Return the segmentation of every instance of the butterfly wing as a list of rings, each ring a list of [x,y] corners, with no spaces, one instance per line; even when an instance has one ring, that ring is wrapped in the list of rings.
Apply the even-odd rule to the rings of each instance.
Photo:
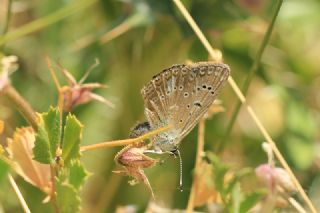
[[[230,69],[227,65],[219,63],[207,62],[201,62],[199,63],[191,64],[189,67],[191,71],[189,72],[188,76],[189,82],[185,83],[184,89],[183,93],[180,93],[177,101],[182,104],[179,111],[184,112],[179,115],[173,115],[172,119],[175,123],[176,128],[180,130],[180,137],[182,138],[186,136],[194,127],[199,121],[201,117],[205,114],[216,98],[228,78],[230,74]]]
[[[181,65],[174,65],[155,76],[153,78],[142,90],[142,94],[145,105],[145,113],[152,129],[158,128],[172,123],[173,127],[170,133],[171,139],[176,146],[184,136],[189,133],[199,120],[205,113],[210,105],[212,104],[230,73],[230,69],[227,65],[210,62],[200,62],[189,65],[179,64]]]

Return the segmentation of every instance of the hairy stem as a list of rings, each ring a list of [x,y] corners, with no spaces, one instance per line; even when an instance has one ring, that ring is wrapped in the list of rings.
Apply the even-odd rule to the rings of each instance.
[[[50,165],[51,175],[52,189],[51,198],[50,200],[54,208],[55,213],[59,213],[61,212],[58,205],[56,197],[56,184],[55,180],[56,174],[53,164],[51,163]]]
[[[36,115],[34,111],[27,101],[15,90],[16,89],[9,84],[3,88],[2,93],[3,94],[10,100],[15,107],[30,124],[33,128],[36,131],[38,127],[36,119]]]

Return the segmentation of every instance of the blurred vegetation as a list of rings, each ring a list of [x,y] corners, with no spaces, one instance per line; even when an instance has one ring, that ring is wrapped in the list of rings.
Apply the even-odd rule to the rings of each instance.
[[[70,1],[32,1],[13,0],[11,4],[11,13],[7,31],[0,36],[1,55],[17,55],[19,59],[19,70],[10,76],[12,84],[37,112],[47,111],[49,106],[56,105],[58,93],[45,61],[45,55],[59,63],[73,74],[78,81],[97,58],[101,64],[91,73],[86,82],[98,82],[108,85],[108,89],[100,89],[96,92],[114,103],[115,109],[96,102],[77,107],[73,112],[84,126],[82,146],[109,140],[127,138],[130,130],[137,122],[144,120],[142,99],[140,93],[142,86],[150,80],[152,76],[173,64],[183,63],[187,60],[198,61],[208,60],[208,54],[177,9],[172,1],[143,0],[101,1],[92,0]],[[276,21],[271,38],[262,56],[261,63],[250,85],[247,98],[278,146],[320,212],[320,171],[320,69],[319,65],[320,45],[320,0],[290,0],[283,3]],[[233,77],[241,87],[255,58],[273,14],[277,1],[226,0],[183,0],[186,7],[214,47],[222,51],[225,63],[231,67]],[[117,175],[111,172],[117,169],[113,159],[119,148],[111,148],[83,153],[82,160],[86,169],[92,173],[82,191],[82,212],[113,212],[120,206],[135,205],[141,213],[148,206],[150,195],[143,183],[132,187],[127,184],[128,178]],[[166,207],[182,209],[186,207],[192,182],[197,136],[196,128],[182,141],[181,150],[184,166],[184,192],[177,190],[179,178],[178,160],[170,157],[166,158],[164,164],[151,168],[146,171],[157,198],[157,203]],[[255,167],[268,161],[261,147],[263,138],[245,109],[241,109],[234,127],[224,145],[224,149],[219,154],[220,160],[229,164],[234,168]],[[226,129],[238,100],[231,88],[227,85],[220,96],[226,111],[215,116],[206,122],[205,150],[215,151],[219,142],[225,135]],[[5,137],[11,137],[15,128],[28,125],[6,98],[0,96],[0,120],[5,121],[5,129],[0,139],[2,146],[6,144]],[[17,176],[16,180],[32,212],[52,211],[50,204],[41,204],[44,197],[40,191]],[[0,212],[22,212],[20,204],[6,179],[0,176]],[[8,0],[0,0],[0,31],[6,31]],[[254,176],[242,177],[242,188],[246,191],[254,190],[258,184]],[[207,206],[198,209],[206,211]]]

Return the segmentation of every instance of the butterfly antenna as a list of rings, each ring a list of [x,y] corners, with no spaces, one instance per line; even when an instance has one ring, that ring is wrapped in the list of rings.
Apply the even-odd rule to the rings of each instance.
[[[179,150],[177,148],[176,153],[179,158],[180,173],[179,188],[182,193],[183,190],[183,180],[182,175],[183,175],[182,160],[181,155]]]

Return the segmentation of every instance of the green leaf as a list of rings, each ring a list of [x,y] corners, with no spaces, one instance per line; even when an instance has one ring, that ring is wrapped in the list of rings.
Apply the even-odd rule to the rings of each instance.
[[[76,188],[76,189],[80,189],[80,188],[84,181],[88,176],[89,175],[88,173],[80,162],[79,160],[75,161],[71,161],[70,172],[69,180],[70,184]]]
[[[48,135],[48,138],[50,142],[50,151],[52,156],[54,156],[56,155],[56,151],[59,144],[61,132],[60,119],[60,115],[59,111],[55,108],[50,107],[48,113],[43,114],[43,118],[45,125],[46,130]]]
[[[246,196],[245,197],[241,204],[240,209],[240,213],[245,213],[249,211],[252,207],[256,205],[259,200],[266,194],[266,191],[255,191]]]
[[[75,116],[69,114],[66,120],[66,124],[64,128],[64,134],[62,148],[62,157],[64,161],[65,165],[70,165],[71,160],[76,159],[74,160],[78,160],[80,157],[80,143],[82,136],[82,131],[83,125],[77,120]]]
[[[60,131],[60,121],[59,112],[58,110],[54,108],[50,108],[48,112],[46,113],[42,113],[40,116],[40,120],[36,137],[35,145],[33,149],[34,157],[34,159],[42,163],[49,164],[50,164],[54,157],[58,146],[61,132]]]
[[[234,186],[232,192],[232,212],[235,213],[239,213],[240,209],[240,204],[242,199],[242,195],[240,187],[240,183],[238,181]]]
[[[243,168],[241,169],[236,173],[234,175],[228,182],[228,185],[225,187],[224,192],[226,194],[232,193],[231,192],[237,182],[240,182],[241,178],[242,178],[247,175],[251,173],[252,173],[252,169],[250,168]]]
[[[57,200],[60,211],[64,213],[65,212],[79,212],[80,210],[80,200],[79,191],[77,190],[71,185],[65,182],[58,179],[56,182],[56,186]]]
[[[0,158],[0,183],[4,177],[5,177],[8,172],[10,167],[8,167],[10,166],[6,163]]]
[[[35,144],[33,150],[34,156],[34,160],[46,164],[50,164],[52,157],[50,150],[50,145],[47,132],[46,133],[44,122],[41,116],[36,137]]]

